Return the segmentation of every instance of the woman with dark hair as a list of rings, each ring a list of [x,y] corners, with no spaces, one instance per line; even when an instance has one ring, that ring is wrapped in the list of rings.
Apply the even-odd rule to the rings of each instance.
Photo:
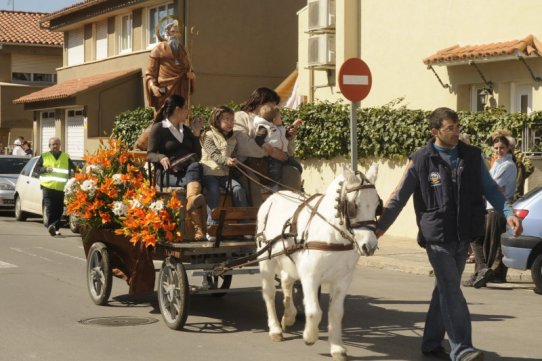
[[[252,158],[259,160],[268,156],[278,160],[285,161],[288,157],[287,153],[266,143],[258,145],[255,140],[257,128],[254,125],[254,119],[259,113],[261,107],[265,104],[275,106],[280,103],[280,98],[274,90],[264,87],[255,89],[245,103],[241,107],[241,111],[235,112],[235,121],[234,130],[239,132],[238,139],[238,158],[243,161]],[[283,174],[281,183],[290,188],[297,189],[301,189],[301,179],[299,171],[295,168],[290,166],[283,167]],[[262,203],[261,188],[252,182],[245,180],[244,188],[249,190],[252,206],[258,206]],[[296,127],[291,127],[288,132],[292,149],[295,149],[295,141]],[[251,178],[258,178],[251,171],[250,173]],[[269,167],[262,167],[266,169]]]
[[[150,132],[147,154],[147,160],[165,171],[166,184],[185,187],[187,200],[186,209],[193,221],[196,241],[205,239],[206,231],[205,199],[201,193],[202,168],[199,162],[201,158],[201,147],[199,139],[202,123],[192,124],[192,129],[182,123],[188,115],[185,99],[178,95],[172,95],[166,99],[164,103],[157,113]],[[181,164],[176,165],[176,160],[181,160],[191,154],[196,155]]]
[[[475,257],[475,272],[470,279],[463,283],[464,286],[473,286],[476,288],[484,287],[487,282],[506,282],[507,268],[502,261],[503,255],[501,249],[500,237],[506,230],[506,219],[488,203],[486,219],[486,229],[484,238],[480,241],[471,243]],[[490,170],[490,174],[499,187],[508,203],[511,203],[514,197],[517,169],[512,157],[510,143],[507,137],[503,135],[498,135],[493,137],[492,141],[495,160]]]

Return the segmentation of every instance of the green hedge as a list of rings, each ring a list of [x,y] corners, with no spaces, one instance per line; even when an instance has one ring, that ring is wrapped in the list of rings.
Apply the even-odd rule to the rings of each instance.
[[[377,156],[390,159],[401,159],[425,144],[431,135],[427,127],[427,118],[431,111],[407,109],[401,102],[403,101],[399,99],[381,107],[363,108],[358,109],[357,117],[358,133],[358,158]],[[281,113],[285,124],[289,124],[298,117],[305,121],[298,131],[296,157],[301,159],[314,158],[329,159],[338,156],[349,156],[350,134],[349,130],[350,106],[344,103],[321,102],[314,104],[304,104],[297,110],[283,109]],[[524,125],[530,125],[534,122],[542,122],[542,112],[534,112],[529,116],[517,113],[511,114],[502,109],[493,108],[482,112],[459,112],[463,134],[469,135],[471,144],[481,147],[487,155],[492,154],[487,140],[494,129],[507,128],[516,139],[520,140]],[[152,122],[152,108],[139,108],[133,111],[120,114],[115,118],[113,134],[121,137],[131,147],[144,128]],[[192,106],[192,114],[207,119],[213,107]],[[236,110],[240,107],[235,104],[227,104]]]

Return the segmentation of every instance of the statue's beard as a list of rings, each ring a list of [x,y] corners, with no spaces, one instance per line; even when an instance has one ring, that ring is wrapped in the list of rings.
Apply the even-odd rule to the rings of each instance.
[[[178,50],[179,46],[179,39],[176,37],[171,37],[168,39],[168,43],[174,53],[175,52]]]

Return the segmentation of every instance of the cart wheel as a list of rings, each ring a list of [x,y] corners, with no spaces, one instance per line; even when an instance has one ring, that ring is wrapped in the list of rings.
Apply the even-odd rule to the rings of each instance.
[[[100,305],[106,305],[111,294],[112,282],[112,273],[110,256],[106,245],[101,242],[96,242],[91,247],[88,253],[87,262],[87,284],[90,297],[95,304]]]
[[[293,296],[292,294],[294,306],[296,307],[297,312],[297,316],[298,318],[302,318],[305,316],[304,307],[303,301],[304,295],[301,282],[298,280],[294,282],[293,291]],[[321,296],[321,285],[318,289],[318,302],[320,302]]]
[[[158,299],[160,311],[165,322],[168,327],[175,330],[181,330],[184,326],[188,315],[189,299],[189,286],[187,276],[184,267],[181,262],[173,258],[169,257],[163,262],[159,277]]]
[[[205,278],[209,286],[209,289],[229,289],[231,285],[232,279],[232,275],[230,275],[212,276],[211,274],[206,274]],[[220,297],[224,296],[227,292],[223,292],[221,293],[212,293],[212,296],[216,297]]]

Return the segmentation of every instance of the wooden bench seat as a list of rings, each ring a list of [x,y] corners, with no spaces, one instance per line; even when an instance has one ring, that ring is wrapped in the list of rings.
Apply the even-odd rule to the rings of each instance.
[[[208,230],[209,235],[216,237],[215,246],[219,246],[222,241],[226,239],[241,241],[248,241],[253,242],[253,237],[252,238],[244,236],[255,236],[257,224],[257,217],[258,207],[219,207],[214,209],[211,216],[218,224],[211,225]]]

